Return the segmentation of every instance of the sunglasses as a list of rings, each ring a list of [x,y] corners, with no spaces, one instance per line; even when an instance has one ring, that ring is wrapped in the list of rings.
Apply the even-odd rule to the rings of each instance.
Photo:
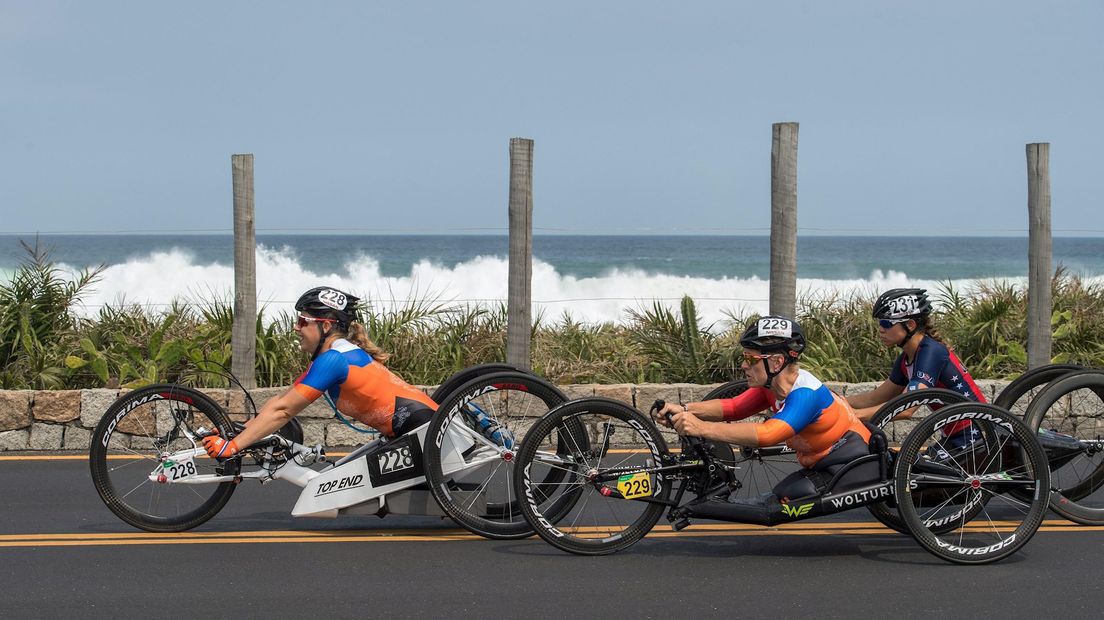
[[[750,365],[755,363],[756,361],[766,359],[772,356],[778,354],[757,354],[743,353],[742,356],[744,361]]]
[[[894,325],[906,322],[911,319],[906,318],[902,319],[879,319],[878,324],[882,329],[891,329]]]
[[[310,323],[320,322],[333,323],[338,322],[332,319],[318,318],[305,316],[300,314],[297,318],[296,326],[299,328],[304,328]]]

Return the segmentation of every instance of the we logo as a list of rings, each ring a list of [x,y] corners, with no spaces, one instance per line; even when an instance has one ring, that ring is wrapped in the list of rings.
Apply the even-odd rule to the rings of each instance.
[[[787,504],[782,504],[782,510],[785,515],[792,517],[802,516],[810,512],[814,504],[813,503],[809,503],[799,506],[791,506]]]

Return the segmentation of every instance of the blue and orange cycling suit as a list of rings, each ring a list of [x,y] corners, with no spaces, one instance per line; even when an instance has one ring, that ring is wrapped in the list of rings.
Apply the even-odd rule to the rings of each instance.
[[[806,370],[799,370],[799,374],[788,395],[781,401],[777,401],[775,393],[766,387],[750,388],[734,398],[721,401],[725,421],[739,420],[767,410],[774,412],[773,416],[755,427],[759,446],[777,445],[784,442],[797,453],[799,463],[806,468],[813,468],[850,432],[854,432],[864,444],[870,440],[870,432],[856,416],[848,403],[832,392],[818,379]]]
[[[910,364],[903,351],[896,359],[890,371],[889,381],[910,391],[918,389],[921,384],[930,387],[950,389],[961,394],[970,400],[985,403],[986,399],[968,372],[954,353],[943,343],[929,336],[925,335],[921,341],[913,359]],[[970,421],[964,421],[943,429],[945,435],[951,435],[970,427]],[[941,406],[932,406],[933,411]]]
[[[339,411],[373,427],[389,438],[408,432],[429,421],[437,406],[428,396],[407,383],[371,357],[367,352],[345,339],[337,339],[330,349],[319,355],[295,382],[292,388],[311,402],[327,392]]]

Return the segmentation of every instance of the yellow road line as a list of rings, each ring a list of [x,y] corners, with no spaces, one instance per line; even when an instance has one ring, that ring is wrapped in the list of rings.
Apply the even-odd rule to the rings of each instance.
[[[481,537],[458,530],[430,531],[406,530],[360,531],[266,531],[181,533],[27,534],[0,536],[0,548],[15,547],[111,546],[201,544],[319,543],[324,542],[432,542],[481,540]],[[750,526],[743,524],[696,525],[687,530],[676,532],[657,529],[648,534],[648,538],[698,537],[874,535],[893,533],[889,529],[876,524],[852,522],[801,527],[791,524],[775,527]],[[1059,532],[1104,531],[1102,527],[1082,526],[1063,521],[1048,521],[1038,530],[1042,532]],[[602,527],[580,528],[573,531],[599,533]],[[1002,526],[997,528],[1000,532],[1013,531],[1011,527]],[[983,528],[966,528],[972,532]]]

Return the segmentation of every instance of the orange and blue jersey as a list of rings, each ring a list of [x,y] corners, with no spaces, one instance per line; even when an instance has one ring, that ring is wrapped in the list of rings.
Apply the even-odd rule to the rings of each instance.
[[[337,339],[330,349],[319,355],[292,387],[307,400],[314,401],[326,392],[342,413],[375,428],[388,437],[394,437],[396,427],[413,412],[428,409],[435,412],[437,405],[428,396],[404,381],[362,349],[345,339]]]
[[[775,414],[755,427],[759,446],[777,445],[784,442],[797,453],[798,461],[803,467],[810,468],[830,452],[833,446],[849,431],[854,431],[866,441],[871,437],[869,431],[855,415],[849,404],[831,391],[818,379],[806,370],[799,370],[798,376],[788,395],[779,402],[772,390],[764,387],[750,388],[734,398],[721,401],[725,421],[739,420],[769,410]]]

